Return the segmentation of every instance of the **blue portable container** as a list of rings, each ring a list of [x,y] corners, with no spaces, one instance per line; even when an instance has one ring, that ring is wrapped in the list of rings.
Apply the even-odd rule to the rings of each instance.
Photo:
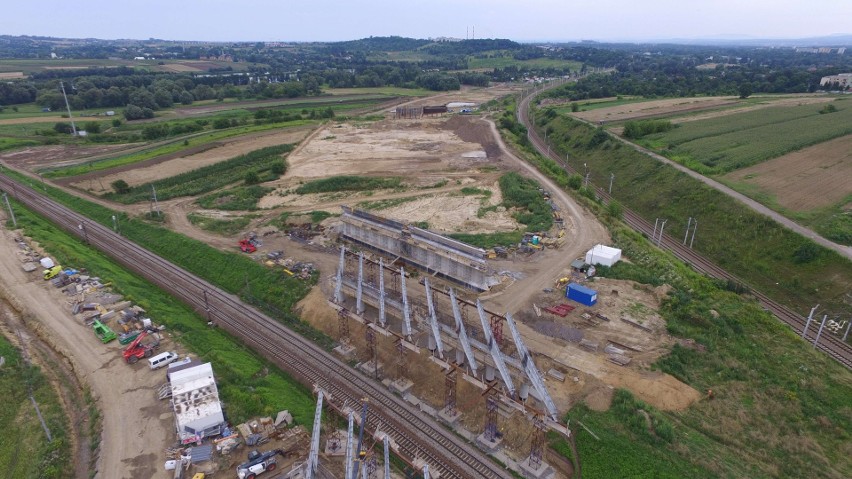
[[[578,284],[570,283],[566,289],[566,298],[587,306],[593,306],[597,300],[597,293],[596,291]]]

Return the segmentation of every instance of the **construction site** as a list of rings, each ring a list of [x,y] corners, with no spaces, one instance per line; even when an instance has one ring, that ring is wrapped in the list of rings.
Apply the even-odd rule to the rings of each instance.
[[[571,442],[576,426],[564,421],[565,412],[582,400],[596,410],[607,410],[615,388],[626,388],[647,403],[664,410],[682,410],[699,398],[698,392],[669,375],[648,371],[648,366],[675,344],[656,311],[667,289],[595,277],[595,265],[611,266],[622,259],[620,250],[608,247],[606,230],[563,191],[504,147],[491,121],[457,114],[423,100],[385,113],[385,119],[371,123],[337,122],[316,128],[286,157],[288,173],[268,183],[270,191],[258,200],[259,214],[202,208],[189,197],[120,207],[128,214],[163,214],[165,226],[224,250],[247,256],[286,277],[319,282],[294,309],[302,319],[335,341],[334,355],[397,397],[420,416],[440,423],[525,478],[569,477],[574,471],[570,461],[549,451],[546,440],[548,430]],[[282,477],[394,477],[388,454],[405,458],[405,470],[439,478],[446,467],[424,456],[412,458],[406,444],[397,444],[395,431],[372,414],[381,414],[381,405],[343,399],[320,383],[312,385],[318,402],[312,432],[295,425],[287,410],[234,425],[227,422],[227,404],[221,403],[213,372],[216,366],[160,347],[170,339],[140,308],[115,297],[97,301],[83,294],[100,290],[98,281],[73,269],[57,268],[54,284],[77,297],[70,308],[104,345],[120,343],[124,363],[165,370],[167,379],[150,385],[160,409],[168,401],[174,437],[157,457],[175,477],[232,470],[242,479],[277,469]],[[355,174],[386,180],[386,171],[401,171],[402,181],[371,189],[300,191],[313,181]],[[520,219],[528,206],[508,203],[505,175],[524,177],[529,201],[542,204],[545,228],[531,230]],[[192,214],[222,221],[250,217],[240,233],[216,234],[187,220]],[[458,237],[510,234],[513,240],[487,247],[472,246]],[[195,310],[205,312],[211,327],[222,325],[213,313],[216,296],[206,290]],[[143,176],[176,174],[187,165],[186,159],[167,160]],[[39,267],[35,254],[23,264],[32,272]],[[323,410],[349,423],[342,428],[339,419],[322,419]],[[133,179],[133,170],[108,175]],[[295,422],[309,425],[312,419],[301,417]],[[54,269],[43,262],[44,275]]]

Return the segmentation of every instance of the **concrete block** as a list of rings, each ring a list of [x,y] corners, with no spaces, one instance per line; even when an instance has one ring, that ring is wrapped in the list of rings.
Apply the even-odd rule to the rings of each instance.
[[[405,394],[412,388],[413,382],[409,380],[404,378],[400,378],[390,384],[390,389],[395,392],[401,395]]]
[[[542,461],[536,470],[530,463],[529,458],[527,458],[519,464],[520,472],[523,477],[527,479],[551,479],[555,478],[555,471],[546,463]]]
[[[492,454],[499,450],[501,448],[502,440],[503,440],[502,436],[495,437],[493,442],[487,439],[484,432],[476,437],[476,443],[479,447],[487,452],[487,453]]]
[[[461,412],[457,410],[451,414],[445,407],[438,412],[438,417],[444,422],[450,426],[455,427],[458,421],[461,416]]]
[[[345,344],[341,344],[336,347],[332,351],[339,355],[346,360],[350,360],[354,357],[355,351],[355,347],[351,345]]]
[[[357,367],[364,373],[371,377],[381,376],[383,368],[383,364],[379,362],[374,365],[373,361],[370,361],[362,363]]]

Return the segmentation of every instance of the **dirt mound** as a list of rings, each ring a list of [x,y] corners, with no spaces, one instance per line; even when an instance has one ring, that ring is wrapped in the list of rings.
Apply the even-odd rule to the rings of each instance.
[[[496,158],[500,156],[501,152],[499,145],[495,141],[489,125],[478,118],[471,116],[455,115],[443,124],[442,128],[453,131],[458,137],[467,142],[474,143],[479,143],[483,148],[488,158]]]

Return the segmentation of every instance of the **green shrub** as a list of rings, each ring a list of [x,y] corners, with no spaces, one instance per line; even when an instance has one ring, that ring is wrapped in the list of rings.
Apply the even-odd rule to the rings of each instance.
[[[402,183],[401,179],[396,177],[385,178],[342,175],[311,181],[299,186],[295,191],[298,194],[306,194],[345,191],[358,191],[380,189],[388,189],[401,187]]]

